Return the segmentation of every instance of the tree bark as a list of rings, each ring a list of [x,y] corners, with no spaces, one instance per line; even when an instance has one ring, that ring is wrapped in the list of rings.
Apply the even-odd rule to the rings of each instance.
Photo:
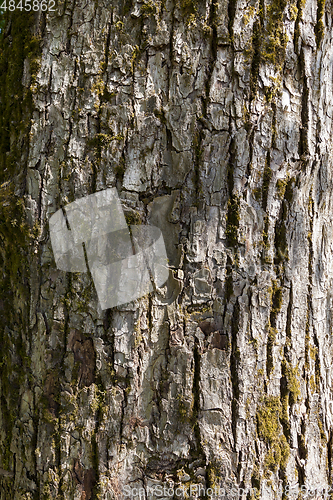
[[[0,499],[116,499],[144,491],[147,499],[160,498],[158,487],[178,489],[175,498],[198,497],[220,487],[220,496],[246,498],[290,498],[290,488],[298,484],[301,499],[314,488],[328,488],[332,478],[332,283],[333,279],[332,180],[332,6],[329,0],[268,1],[119,0],[79,3],[74,0],[59,1],[54,12],[7,12],[0,44],[1,269],[1,342]],[[166,286],[129,304],[101,311],[90,274],[58,271],[52,252],[48,221],[53,213],[76,199],[116,186],[128,224],[153,224],[163,231],[171,272]]]

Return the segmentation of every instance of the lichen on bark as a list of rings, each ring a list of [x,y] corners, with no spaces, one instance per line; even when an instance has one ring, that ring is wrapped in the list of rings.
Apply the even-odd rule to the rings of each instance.
[[[242,488],[248,498],[262,498],[268,486],[275,498],[284,498],[287,485],[296,481],[307,488],[328,485],[332,475],[331,403],[332,299],[331,133],[332,109],[331,20],[328,3],[265,1],[251,2],[246,7],[240,1],[96,1],[83,5],[71,0],[58,3],[56,12],[8,13],[0,42],[0,185],[1,341],[0,499],[119,499],[126,488],[145,488],[148,499],[153,498],[149,488],[171,484],[209,488],[222,487],[230,497],[234,488]],[[52,214],[72,201],[110,187],[117,188],[128,224],[152,224],[162,228],[171,274],[166,286],[129,304],[101,311],[90,273],[66,273],[56,268],[47,224]]]

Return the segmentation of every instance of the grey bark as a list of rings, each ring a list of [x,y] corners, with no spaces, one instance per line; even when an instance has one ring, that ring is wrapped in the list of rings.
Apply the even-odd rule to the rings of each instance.
[[[11,179],[4,164],[1,189],[4,214],[8,198],[24,201],[23,216],[28,232],[20,253],[25,263],[10,275],[9,252],[2,255],[4,273],[16,289],[2,291],[2,322],[3,368],[1,378],[0,463],[0,499],[114,499],[123,497],[125,487],[144,488],[148,499],[157,498],[156,486],[202,485],[205,489],[221,486],[229,499],[234,488],[242,488],[240,498],[262,498],[289,498],[288,486],[298,484],[307,492],[316,487],[329,487],[332,471],[332,280],[333,276],[332,189],[332,24],[330,3],[237,2],[143,1],[77,3],[73,0],[58,3],[57,13],[36,14],[28,33],[41,41],[37,67],[32,69],[29,53],[21,64],[21,91],[31,93],[33,105],[22,107],[27,126],[17,130],[11,121],[11,147],[22,144]],[[90,275],[56,270],[49,237],[48,220],[55,211],[82,196],[116,186],[129,223],[151,223],[162,229],[171,268],[167,286],[132,303],[105,312],[100,309]],[[2,41],[11,53],[14,19]]]

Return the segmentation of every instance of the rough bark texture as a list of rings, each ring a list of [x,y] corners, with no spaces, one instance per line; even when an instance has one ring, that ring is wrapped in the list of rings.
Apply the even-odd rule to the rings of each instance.
[[[0,66],[1,183],[1,344],[0,499],[121,499],[124,485],[148,490],[155,484],[222,486],[230,493],[231,488],[258,488],[257,498],[288,498],[288,485],[305,485],[305,489],[330,484],[332,471],[332,280],[333,276],[332,181],[333,54],[331,0],[261,1],[121,0],[59,1],[56,13],[10,13],[1,41]],[[57,209],[82,196],[116,186],[129,223],[152,223],[163,230],[171,271],[166,287],[131,304],[101,312],[90,275],[65,273],[56,269],[49,238],[48,219]],[[241,494],[242,499],[255,499],[255,491]]]

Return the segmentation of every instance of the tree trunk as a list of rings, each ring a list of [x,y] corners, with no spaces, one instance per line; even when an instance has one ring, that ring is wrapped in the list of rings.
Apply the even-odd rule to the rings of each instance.
[[[332,215],[332,8],[330,0],[267,1],[131,0],[81,2],[59,0],[54,12],[7,12],[0,43],[1,211],[1,341],[0,500],[37,499],[112,500],[128,496],[148,498],[200,496],[252,498],[289,499],[291,486],[303,487],[299,499],[314,488],[327,488],[332,479],[332,406],[331,402],[333,242]],[[133,302],[102,311],[90,273],[71,273],[57,269],[51,247],[49,218],[73,200],[116,186],[128,224],[153,224],[163,231],[170,268],[167,285]]]

